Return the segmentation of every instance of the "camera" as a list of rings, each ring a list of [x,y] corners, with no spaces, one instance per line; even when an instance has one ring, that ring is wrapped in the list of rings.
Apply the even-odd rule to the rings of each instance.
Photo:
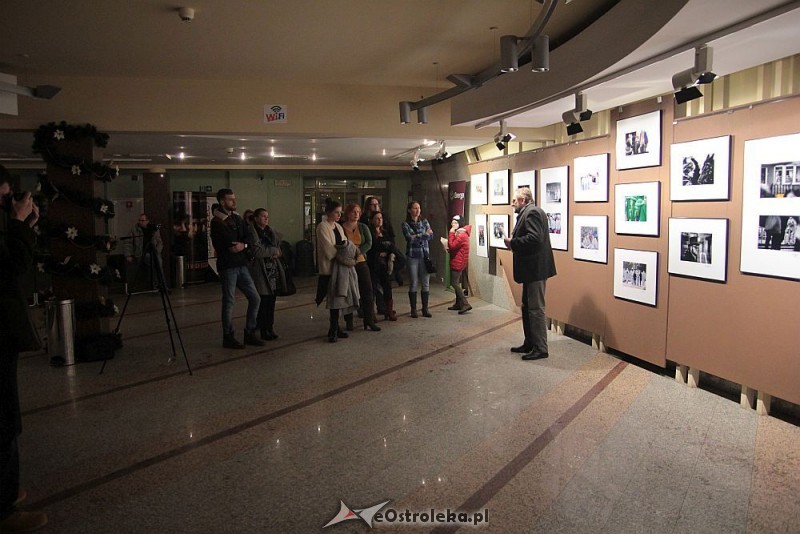
[[[28,193],[27,191],[21,191],[13,193],[9,193],[1,197],[2,202],[0,202],[0,206],[5,210],[10,212],[13,206],[13,202],[19,202],[23,200]]]

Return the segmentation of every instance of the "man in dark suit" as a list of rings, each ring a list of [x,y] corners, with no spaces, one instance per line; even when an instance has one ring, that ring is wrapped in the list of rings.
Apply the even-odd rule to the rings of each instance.
[[[525,339],[523,345],[510,349],[516,353],[523,353],[522,360],[536,360],[548,357],[547,332],[545,310],[545,288],[547,279],[556,275],[554,259],[550,243],[547,215],[542,209],[534,205],[531,190],[526,187],[517,190],[511,203],[518,216],[511,238],[504,238],[505,245],[513,251],[513,275],[515,282],[522,284],[522,320]]]

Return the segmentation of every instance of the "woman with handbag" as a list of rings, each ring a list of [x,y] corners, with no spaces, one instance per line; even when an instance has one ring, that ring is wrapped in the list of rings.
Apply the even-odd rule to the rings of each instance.
[[[253,223],[247,226],[246,238],[253,257],[248,267],[258,292],[261,298],[257,319],[257,325],[262,339],[267,341],[276,340],[278,336],[274,331],[274,319],[276,296],[280,289],[281,280],[286,280],[280,271],[283,270],[280,245],[281,239],[279,234],[269,226],[269,214],[265,208],[258,208],[253,215]]]
[[[433,317],[429,310],[429,275],[435,273],[430,257],[429,242],[433,236],[433,232],[427,220],[421,217],[421,205],[416,201],[411,200],[407,207],[407,218],[402,224],[402,231],[407,243],[406,253],[408,270],[410,275],[409,294],[409,299],[411,310],[410,317],[418,318],[416,306],[417,302],[417,286],[421,285],[422,316]]]
[[[372,247],[372,237],[367,225],[360,222],[361,209],[358,203],[351,203],[346,206],[344,212],[345,221],[341,224],[345,232],[346,238],[360,249],[356,257],[355,269],[357,274],[360,297],[360,305],[363,317],[363,325],[365,330],[378,331],[382,330],[375,323],[374,301],[369,267],[366,261],[366,256]],[[346,330],[353,330],[352,314],[348,322],[346,315]]]
[[[367,263],[370,269],[372,279],[375,284],[380,286],[381,290],[373,293],[383,300],[384,316],[386,320],[393,321],[397,320],[396,312],[394,311],[391,281],[391,274],[389,270],[392,255],[396,249],[393,236],[389,234],[383,225],[383,214],[378,211],[370,213],[370,231],[372,239],[372,246],[367,255]]]

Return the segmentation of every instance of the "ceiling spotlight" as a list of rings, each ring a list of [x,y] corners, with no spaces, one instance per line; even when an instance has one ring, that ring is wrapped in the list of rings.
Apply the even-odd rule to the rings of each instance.
[[[420,152],[418,148],[415,152],[413,157],[411,161],[411,165],[412,171],[418,171],[420,162],[423,161],[420,156]]]
[[[183,22],[187,23],[191,22],[194,18],[195,14],[195,9],[188,7],[181,7],[177,9],[180,18]]]
[[[504,120],[500,120],[500,132],[493,138],[498,150],[504,150],[509,142],[516,138],[516,135],[507,131],[506,125]]]
[[[439,141],[440,146],[438,150],[434,157],[438,160],[443,160],[449,157],[451,155],[447,152],[446,148],[446,144],[444,140]]]
[[[400,116],[400,120],[401,124],[408,124],[410,121],[411,106],[411,102],[405,101],[401,101],[399,104]]]
[[[567,126],[567,134],[571,136],[583,132],[583,128],[580,124],[580,115],[575,109],[566,111],[562,115],[562,120]]]
[[[500,70],[504,73],[517,71],[519,68],[518,62],[517,37],[513,35],[503,35],[500,40],[500,51],[501,55],[500,66]]]
[[[427,114],[428,108],[426,107],[421,107],[417,109],[418,124],[427,124],[428,122],[428,112]]]
[[[674,94],[677,104],[681,104],[699,98],[703,96],[697,85],[709,84],[716,78],[716,74],[711,71],[713,59],[713,48],[704,45],[695,49],[694,66],[690,68],[675,74],[672,78],[673,87],[676,91]]]
[[[549,71],[549,35],[540,34],[535,39],[533,45],[531,54],[532,64],[532,71],[537,72],[545,72]]]
[[[13,83],[0,81],[0,92],[12,93],[15,94],[40,99],[51,99],[61,91],[60,87],[49,85],[40,85],[35,87],[19,86]]]

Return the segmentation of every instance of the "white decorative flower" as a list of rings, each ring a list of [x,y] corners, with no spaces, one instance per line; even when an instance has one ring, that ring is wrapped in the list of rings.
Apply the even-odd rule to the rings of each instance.
[[[71,171],[73,175],[79,175],[81,174],[81,170],[79,165],[74,165],[71,167]]]
[[[119,313],[119,309],[117,305],[113,305],[114,315],[118,315]]]
[[[42,273],[46,272],[45,271],[45,265],[43,262],[39,262],[38,264],[37,262],[37,270]]]
[[[56,129],[54,133],[54,138],[57,140],[62,140],[65,138],[64,131],[59,129]]]
[[[68,239],[73,240],[78,236],[78,230],[74,227],[69,227],[66,232],[66,235]]]
[[[32,228],[35,234],[37,235],[41,235],[41,230],[38,225],[37,225]]]
[[[94,263],[90,265],[90,271],[92,275],[96,275],[100,273],[101,269],[101,267],[97,264]]]
[[[103,203],[100,208],[100,212],[105,214],[106,213],[108,212],[109,206],[108,204]]]
[[[121,280],[122,278],[121,273],[119,269],[115,269],[114,273],[116,278]]]
[[[38,192],[41,192],[42,186],[41,182],[37,182],[36,188],[34,189]]]

